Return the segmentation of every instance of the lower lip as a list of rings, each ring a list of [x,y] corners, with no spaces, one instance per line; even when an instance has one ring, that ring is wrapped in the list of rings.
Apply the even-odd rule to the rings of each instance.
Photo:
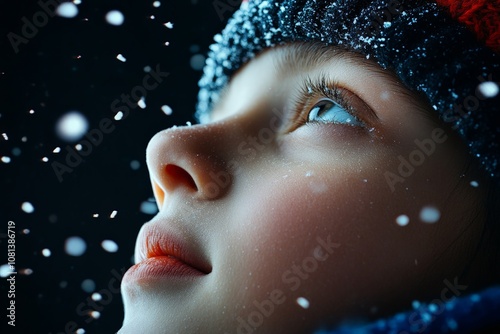
[[[130,281],[153,280],[157,279],[180,278],[192,278],[205,275],[206,274],[188,265],[174,257],[168,256],[158,256],[156,257],[148,258],[136,264],[128,269],[123,278],[123,282]]]

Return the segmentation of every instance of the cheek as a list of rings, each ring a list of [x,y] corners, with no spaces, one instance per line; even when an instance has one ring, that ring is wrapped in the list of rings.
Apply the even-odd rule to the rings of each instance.
[[[245,236],[238,239],[238,254],[244,254],[235,265],[238,277],[235,281],[240,291],[243,286],[247,293],[241,296],[248,299],[241,303],[252,305],[253,300],[264,300],[276,289],[282,291],[286,300],[278,309],[288,318],[298,312],[297,317],[305,310],[296,303],[297,298],[304,297],[310,302],[314,311],[310,313],[319,319],[330,316],[332,302],[349,300],[351,291],[345,288],[353,283],[352,278],[359,270],[358,257],[364,251],[358,248],[352,251],[353,245],[359,245],[359,235],[366,232],[361,230],[357,214],[360,210],[358,197],[353,195],[362,190],[348,185],[325,181],[324,176],[306,171],[289,172],[267,178],[261,178],[259,183],[249,187],[244,202],[239,208],[239,220],[249,222],[248,224],[239,224],[239,231],[234,231],[234,235]],[[364,283],[366,276],[362,275],[361,282],[354,282],[354,288],[359,289]],[[323,306],[328,306],[330,311],[325,312],[321,310]],[[358,187],[365,188],[364,183],[361,179]],[[335,309],[341,306],[335,302]]]
[[[413,226],[399,227],[394,220],[402,211],[414,216],[413,204],[402,201],[396,206],[393,196],[386,190],[387,186],[383,178],[368,174],[358,176],[340,175],[333,177],[327,173],[317,173],[313,171],[287,169],[287,172],[262,177],[246,191],[238,211],[239,220],[247,222],[238,225],[238,230],[232,232],[238,236],[238,254],[243,254],[234,265],[237,284],[236,291],[244,286],[246,293],[238,295],[247,299],[241,303],[252,305],[254,300],[265,300],[276,289],[282,291],[286,300],[276,311],[289,319],[296,313],[298,319],[304,319],[303,309],[296,302],[297,298],[304,297],[310,302],[310,316],[323,320],[334,315],[339,318],[358,311],[364,307],[383,306],[378,304],[381,297],[395,293],[401,296],[418,284],[419,273],[426,268],[425,263],[431,260],[434,251],[431,246],[421,247],[424,240],[431,240],[430,245],[435,243],[431,226]]]

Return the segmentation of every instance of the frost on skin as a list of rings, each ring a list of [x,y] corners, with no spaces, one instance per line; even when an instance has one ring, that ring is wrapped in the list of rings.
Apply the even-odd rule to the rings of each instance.
[[[425,206],[420,212],[420,218],[423,222],[430,223],[436,223],[440,218],[441,214],[439,210],[435,207],[431,206]]]
[[[157,333],[167,330],[197,332],[202,325],[206,332],[237,332],[239,328],[255,328],[264,333],[282,332],[295,333],[311,332],[326,319],[335,321],[361,315],[376,306],[380,312],[388,312],[385,303],[407,305],[422,293],[422,276],[429,285],[440,285],[444,274],[464,262],[465,250],[447,253],[448,245],[462,234],[463,212],[470,209],[470,201],[464,203],[463,198],[450,199],[447,189],[454,186],[463,170],[458,162],[468,153],[455,136],[432,148],[433,153],[393,196],[386,184],[382,172],[388,168],[397,168],[398,155],[408,155],[415,146],[414,138],[427,138],[436,126],[427,113],[433,112],[400,97],[408,93],[394,88],[386,101],[380,98],[397,79],[364,66],[369,62],[360,55],[330,53],[325,63],[307,66],[303,65],[292,71],[285,67],[278,70],[274,64],[292,53],[304,57],[311,49],[299,53],[297,46],[284,46],[261,54],[240,71],[229,87],[223,103],[207,124],[174,127],[158,132],[148,144],[146,159],[160,213],[147,224],[164,226],[189,234],[182,239],[194,240],[190,245],[198,244],[212,265],[212,271],[201,279],[177,284],[167,279],[146,283],[129,279],[123,287],[125,318],[121,334],[135,333],[147,321]],[[302,90],[307,97],[309,83],[304,81],[304,76],[314,77],[326,71],[337,81],[363,96],[366,104],[374,105],[383,100],[379,108],[372,108],[381,116],[366,126],[329,123],[305,124],[292,131],[271,130],[276,115],[273,106],[282,104]],[[425,224],[436,219],[426,213],[420,221],[420,209],[430,205],[445,211],[437,224]],[[343,246],[331,250],[331,255],[317,247],[317,236]],[[215,183],[216,175],[227,175],[224,179],[232,181],[220,185],[215,195],[210,190]],[[156,205],[148,200],[141,209],[145,213],[156,213]],[[445,202],[459,203],[456,210],[445,210]],[[472,176],[460,179],[470,191]],[[447,254],[437,264],[435,255],[443,252]],[[184,314],[197,314],[196,321],[186,318]],[[264,140],[258,139],[266,128]],[[171,310],[166,317],[164,309]]]

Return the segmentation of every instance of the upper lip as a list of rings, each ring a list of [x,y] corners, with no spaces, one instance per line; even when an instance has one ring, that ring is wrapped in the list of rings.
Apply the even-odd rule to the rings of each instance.
[[[208,261],[203,256],[201,252],[197,250],[196,244],[186,236],[179,236],[168,230],[165,226],[169,224],[149,222],[144,225],[140,230],[136,245],[135,254],[135,262],[138,263],[146,259],[161,256],[170,256],[203,273],[207,274],[211,272],[212,268]]]

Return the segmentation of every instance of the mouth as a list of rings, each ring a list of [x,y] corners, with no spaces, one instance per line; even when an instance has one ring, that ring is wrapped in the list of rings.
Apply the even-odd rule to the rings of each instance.
[[[124,281],[141,281],[162,280],[175,278],[186,279],[207,275],[213,270],[209,263],[197,249],[195,243],[191,241],[185,236],[179,236],[167,230],[164,226],[170,226],[164,222],[158,224],[151,222],[144,225],[139,234],[136,245],[135,254],[135,263],[126,273],[123,279]]]

